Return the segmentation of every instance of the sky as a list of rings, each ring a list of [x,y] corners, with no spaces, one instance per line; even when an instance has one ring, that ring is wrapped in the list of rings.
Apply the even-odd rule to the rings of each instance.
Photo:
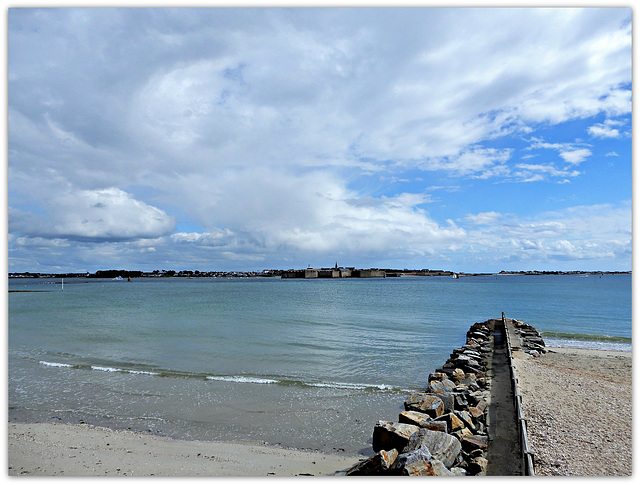
[[[8,14],[7,82],[8,86],[7,134],[8,272],[94,272],[100,269],[238,271],[338,266],[453,270],[463,272],[538,270],[628,271],[632,269],[632,174],[631,125],[632,33],[630,8],[103,8],[10,8]]]

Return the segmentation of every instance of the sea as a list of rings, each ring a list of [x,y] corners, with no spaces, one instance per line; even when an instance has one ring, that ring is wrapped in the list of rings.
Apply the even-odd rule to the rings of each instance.
[[[8,398],[10,422],[49,422],[82,423],[182,439],[248,442],[342,454],[371,454],[371,434],[377,419],[395,420],[408,393],[425,388],[429,374],[445,363],[453,349],[465,344],[465,334],[472,324],[505,315],[536,327],[548,346],[631,351],[632,328],[632,278],[630,274],[581,275],[493,275],[466,277],[405,277],[362,279],[196,278],[72,279],[10,278],[8,288]]]

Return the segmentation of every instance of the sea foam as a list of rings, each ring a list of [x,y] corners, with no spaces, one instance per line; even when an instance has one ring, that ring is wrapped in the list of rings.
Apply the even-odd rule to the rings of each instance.
[[[229,382],[244,383],[265,384],[269,384],[278,383],[279,381],[271,379],[253,377],[237,376],[207,376],[206,379],[211,380]]]
[[[46,366],[55,367],[69,367],[67,368],[73,367],[72,365],[68,364],[54,362],[40,361],[39,362],[39,363]]]

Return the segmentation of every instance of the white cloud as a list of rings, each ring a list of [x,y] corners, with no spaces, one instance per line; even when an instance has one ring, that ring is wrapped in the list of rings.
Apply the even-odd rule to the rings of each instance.
[[[68,190],[58,193],[53,193],[45,195],[46,205],[46,216],[38,214],[15,210],[10,210],[10,230],[27,236],[85,241],[124,241],[142,238],[153,238],[173,232],[175,221],[163,211],[133,198],[130,194],[115,188],[98,190]]]
[[[598,138],[619,138],[621,135],[618,129],[613,127],[623,124],[620,122],[608,119],[603,123],[598,123],[589,127],[587,131],[591,135]]]
[[[202,233],[193,232],[189,233],[180,232],[171,235],[170,238],[174,243],[181,244],[193,244],[205,247],[226,247],[231,244],[235,244],[234,235],[229,229],[221,230],[219,229],[212,232]]]
[[[464,249],[479,258],[483,257],[498,262],[511,262],[517,265],[528,264],[553,268],[559,260],[573,262],[575,267],[582,262],[593,265],[616,261],[623,267],[630,264],[631,246],[631,203],[568,207],[562,210],[545,212],[526,218],[511,214],[492,212],[488,218],[484,213],[466,215],[466,220],[472,224],[467,230],[469,240],[473,242],[473,250]],[[482,224],[475,222],[489,219],[490,224]]]
[[[464,220],[474,225],[492,225],[503,216],[501,214],[495,211],[491,211],[489,212],[483,212],[476,214],[470,214],[466,215]]]
[[[583,148],[578,149],[562,152],[560,152],[560,157],[568,163],[575,165],[581,163],[593,154],[589,149]]]
[[[545,180],[549,177],[575,177],[581,174],[576,170],[559,169],[551,164],[525,164],[521,163],[516,165],[512,172],[513,177],[523,182],[529,182]],[[565,184],[570,181],[567,179],[563,179]]]
[[[445,170],[457,175],[462,176],[466,175],[478,178],[488,178],[493,176],[508,174],[508,168],[505,163],[510,159],[512,153],[512,149],[505,149],[485,148],[474,145],[452,156],[444,158],[427,159],[419,165],[421,169],[430,171],[441,170]]]
[[[442,247],[452,241],[464,238],[464,231],[452,224],[440,225],[431,219],[420,206],[430,201],[429,195],[407,193],[383,197],[359,196],[357,192],[348,189],[329,172],[317,171],[297,175],[263,168],[246,172],[227,171],[215,177],[184,177],[167,183],[184,185],[185,189],[178,192],[185,194],[190,187],[190,196],[182,200],[183,206],[198,216],[200,224],[207,228],[226,227],[225,231],[217,230],[214,237],[210,234],[177,234],[173,236],[175,241],[203,244],[205,239],[215,246],[220,240],[224,244],[244,244],[254,252],[267,253],[281,249],[297,252],[319,253],[324,252],[338,252],[354,254],[359,251],[376,252],[430,251]]]
[[[574,165],[580,164],[593,154],[588,148],[581,148],[578,143],[548,143],[534,137],[530,140],[531,144],[527,149],[530,150],[539,148],[556,150],[561,158],[567,163]]]

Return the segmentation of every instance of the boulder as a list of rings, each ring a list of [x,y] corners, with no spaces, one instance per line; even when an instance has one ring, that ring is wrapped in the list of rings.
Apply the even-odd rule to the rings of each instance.
[[[441,398],[432,394],[416,392],[409,395],[404,404],[405,410],[410,411],[416,411],[425,413],[434,418],[442,415],[444,411],[444,404]]]
[[[469,405],[468,401],[465,394],[463,393],[456,393],[454,396],[454,409],[466,409]]]
[[[457,380],[456,384],[459,386],[464,386],[471,391],[475,391],[479,389],[479,387],[474,377],[470,375]]]
[[[405,453],[418,449],[422,445],[426,446],[433,457],[442,461],[446,467],[452,466],[461,450],[461,444],[459,440],[452,435],[442,432],[433,431],[425,429],[418,429],[420,430],[411,436],[403,451]]]
[[[445,393],[450,393],[456,386],[454,382],[448,379],[445,379],[440,381],[435,380],[429,382],[429,390],[433,392],[438,394]]]
[[[488,460],[483,457],[476,457],[471,460],[467,469],[470,474],[475,475],[486,475],[486,469],[488,464]]]
[[[456,476],[448,470],[440,460],[433,459],[428,461],[421,461],[415,462],[402,469],[402,475],[407,476]]]
[[[398,449],[392,449],[388,451],[381,450],[373,456],[366,460],[362,461],[354,466],[346,472],[346,476],[352,476],[387,474],[392,466],[395,462],[398,456]]]
[[[407,476],[453,476],[453,473],[449,471],[442,461],[432,456],[429,450],[425,445],[422,445],[415,450],[399,455],[392,468],[392,472]]]
[[[486,436],[476,435],[472,436],[461,438],[461,445],[464,450],[468,452],[471,452],[476,449],[486,450],[488,445],[488,439]]]
[[[392,471],[397,471],[399,472],[406,467],[411,464],[420,461],[430,461],[433,457],[429,449],[422,443],[419,447],[413,450],[399,454],[392,468]]]
[[[435,431],[441,431],[446,433],[448,429],[447,427],[447,423],[443,421],[435,421],[429,416],[423,413],[415,411],[402,411],[399,416],[399,422],[418,426],[421,428],[429,429]]]
[[[450,432],[456,431],[465,427],[465,423],[457,415],[452,412],[441,416],[435,419],[438,421],[444,421],[447,425]]]
[[[478,399],[475,407],[479,410],[484,413],[488,406],[488,402],[484,397],[482,394],[478,395]]]
[[[374,427],[372,441],[372,446],[374,453],[383,450],[390,450],[392,449],[403,450],[412,435],[420,429],[418,426],[401,423],[394,423],[387,421],[379,420]]]
[[[446,373],[440,372],[435,372],[431,374],[430,374],[428,378],[428,381],[436,380],[440,380],[440,381],[448,378],[448,376]]]
[[[465,378],[465,374],[463,370],[459,368],[455,368],[453,372],[451,378],[457,381]]]
[[[463,421],[464,425],[468,428],[473,432],[477,431],[476,430],[471,414],[467,411],[465,410],[461,410],[459,411],[454,411],[454,413],[457,417]]]
[[[465,427],[450,433],[455,436],[460,440],[464,439],[462,438],[473,436],[473,433],[469,430],[470,429]]]
[[[464,349],[461,355],[463,355],[470,358],[478,361],[482,359],[482,357],[480,353],[474,350],[466,349]]]
[[[478,330],[466,334],[469,335],[467,336],[476,340],[485,340],[489,338],[489,332],[487,331],[483,331],[485,332]]]
[[[483,417],[484,416],[484,412],[477,407],[475,406],[470,406],[468,409],[469,414],[475,419],[477,420]]]
[[[454,409],[455,405],[455,398],[453,393],[440,393],[442,394],[437,394],[437,398],[438,396],[442,401],[444,406],[443,413],[443,414],[446,413],[450,412]]]

